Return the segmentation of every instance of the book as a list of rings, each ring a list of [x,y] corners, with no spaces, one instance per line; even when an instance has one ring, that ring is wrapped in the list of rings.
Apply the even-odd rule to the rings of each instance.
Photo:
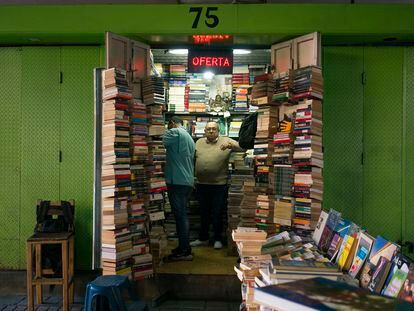
[[[404,283],[407,278],[409,272],[410,260],[406,257],[400,253],[398,253],[393,257],[391,270],[385,283],[384,288],[382,292],[382,295],[395,298],[397,297]]]
[[[381,256],[376,266],[370,281],[368,285],[368,289],[376,293],[380,293],[384,285],[386,279],[389,273],[391,266],[391,261],[385,257]]]
[[[369,235],[365,232],[361,232],[359,236],[359,239],[357,243],[356,250],[349,273],[351,277],[355,278],[357,277],[369,254],[373,243],[374,242],[374,238]]]
[[[384,257],[390,261],[393,255],[399,247],[395,244],[387,240],[381,236],[377,236],[373,245],[369,256],[365,264],[361,273],[360,281],[360,285],[365,288],[367,288],[380,258]]]
[[[329,214],[326,211],[322,210],[317,224],[312,236],[312,238],[316,245],[318,245],[322,235],[322,233],[326,225],[328,217]]]
[[[406,278],[400,291],[398,295],[398,298],[411,303],[414,303],[414,289],[413,291],[414,285],[414,265],[412,262],[409,267],[409,270]]]
[[[287,283],[262,287],[254,289],[254,302],[264,307],[276,309],[282,311],[289,310],[410,310],[414,307],[406,302],[392,299],[372,293],[364,289],[355,287],[345,283],[318,277],[319,278],[315,278],[295,281]]]

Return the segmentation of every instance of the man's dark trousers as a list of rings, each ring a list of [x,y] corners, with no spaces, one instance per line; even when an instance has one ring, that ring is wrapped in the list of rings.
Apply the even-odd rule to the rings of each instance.
[[[200,220],[201,226],[199,240],[204,241],[209,240],[209,230],[210,218],[212,218],[213,227],[214,235],[214,241],[222,241],[222,214],[227,196],[228,188],[227,190],[227,185],[217,185],[201,184],[197,184],[197,194],[200,206],[200,214],[201,218]]]
[[[184,185],[179,185],[167,184],[168,191],[168,195],[171,207],[175,217],[177,234],[178,235],[179,245],[178,245],[180,252],[185,253],[191,253],[191,248],[189,242],[189,226],[187,214],[187,207],[190,196],[192,192],[193,187]]]

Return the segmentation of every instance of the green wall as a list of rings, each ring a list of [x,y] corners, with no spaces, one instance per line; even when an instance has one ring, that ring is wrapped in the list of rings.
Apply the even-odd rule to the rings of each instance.
[[[361,225],[374,235],[381,234],[394,241],[414,240],[414,231],[409,221],[414,215],[412,193],[414,166],[414,149],[409,138],[414,129],[414,110],[410,104],[414,98],[414,49],[409,47],[325,47],[324,52],[323,66],[325,78],[324,125],[325,168],[324,172],[325,194],[324,207],[339,209],[343,214]]]
[[[22,48],[0,48],[0,106],[3,112],[0,118],[0,144],[2,148],[0,155],[0,169],[4,174],[1,179],[0,210],[5,217],[0,217],[0,248],[0,268],[24,269],[26,264],[25,253],[25,241],[33,232],[36,216],[35,208],[37,199],[75,199],[76,260],[77,268],[87,269],[91,267],[93,188],[93,122],[94,118],[93,95],[93,68],[100,66],[100,47],[24,47]],[[59,162],[59,151],[62,151],[62,162]],[[60,81],[60,72],[64,73],[62,83]]]

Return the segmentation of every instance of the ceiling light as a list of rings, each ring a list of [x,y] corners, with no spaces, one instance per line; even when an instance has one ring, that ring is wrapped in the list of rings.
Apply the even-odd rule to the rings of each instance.
[[[172,49],[170,50],[167,51],[171,54],[178,55],[187,55],[188,53],[188,49]]]
[[[236,55],[243,55],[250,54],[251,52],[251,50],[241,49],[233,49],[233,54]]]
[[[205,79],[210,80],[214,77],[214,73],[210,71],[206,71],[208,72],[204,72],[203,76],[204,78]]]

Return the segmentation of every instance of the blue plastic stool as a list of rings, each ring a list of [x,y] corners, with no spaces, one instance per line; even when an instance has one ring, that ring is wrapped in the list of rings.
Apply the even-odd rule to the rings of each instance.
[[[124,276],[110,275],[98,277],[87,285],[85,299],[85,311],[93,311],[93,303],[94,299],[102,297],[102,296],[107,298],[111,311],[126,311],[130,310],[143,311],[148,311],[148,308],[145,302],[138,299],[132,291],[128,278]],[[123,299],[121,293],[121,289],[128,289],[129,297],[133,302],[129,304],[126,304]]]

